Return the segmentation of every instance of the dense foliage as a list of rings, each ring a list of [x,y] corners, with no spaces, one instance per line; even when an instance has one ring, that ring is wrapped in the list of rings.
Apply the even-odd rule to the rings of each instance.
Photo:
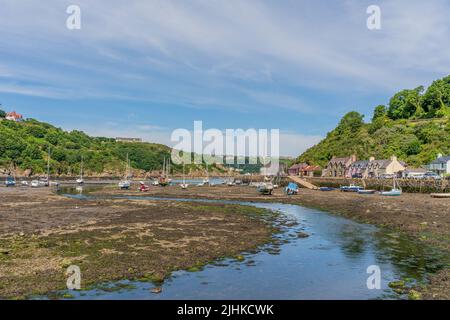
[[[426,91],[421,87],[411,90],[402,90],[391,98],[388,106],[380,105],[376,107],[370,123],[364,123],[363,116],[357,112],[350,112],[345,115],[335,129],[327,134],[325,139],[302,154],[296,161],[307,162],[324,166],[333,155],[340,156],[348,156],[354,153],[361,159],[367,159],[371,156],[378,158],[388,158],[393,155],[406,162],[411,166],[420,166],[428,163],[435,158],[437,154],[441,153],[446,155],[450,154],[450,75],[442,79],[434,81]]]
[[[148,143],[119,143],[110,138],[96,137],[91,137],[80,131],[67,132],[46,123],[39,122],[33,119],[28,119],[22,122],[15,122],[0,119],[0,168],[10,169],[15,168],[23,170],[29,169],[35,174],[46,172],[48,153],[50,149],[51,173],[56,174],[78,174],[82,157],[83,156],[85,172],[93,174],[98,173],[123,174],[125,170],[127,152],[129,155],[132,167],[146,171],[158,170],[162,167],[163,159],[170,157],[170,149],[166,146]],[[4,118],[4,113],[0,113]]]

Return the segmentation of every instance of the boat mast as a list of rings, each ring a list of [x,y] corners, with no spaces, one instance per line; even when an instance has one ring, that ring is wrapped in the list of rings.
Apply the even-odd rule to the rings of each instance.
[[[51,182],[50,181],[49,179],[50,175],[50,147],[48,147],[48,152],[47,167],[47,183]]]
[[[81,160],[80,173],[80,180],[83,180],[83,156],[81,156]]]

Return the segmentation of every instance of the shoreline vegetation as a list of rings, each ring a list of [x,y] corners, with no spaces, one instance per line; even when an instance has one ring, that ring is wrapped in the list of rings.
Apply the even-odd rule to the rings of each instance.
[[[280,230],[274,226],[274,213],[246,206],[200,203],[140,200],[114,200],[100,199],[84,201],[66,198],[52,193],[49,188],[30,189],[25,193],[18,188],[1,188],[0,193],[3,209],[0,215],[3,222],[0,229],[0,297],[24,299],[34,294],[45,294],[65,287],[66,276],[63,271],[71,264],[81,264],[83,271],[83,288],[111,280],[135,279],[160,283],[174,270],[181,269],[196,271],[206,264],[226,256],[240,259],[242,252],[255,250],[272,241],[272,235]],[[428,245],[450,252],[450,217],[448,213],[450,199],[433,199],[423,194],[406,194],[398,198],[368,197],[363,195],[335,192],[324,192],[302,189],[297,196],[285,196],[281,189],[276,189],[273,196],[259,196],[253,188],[242,186],[195,187],[183,190],[177,186],[151,188],[149,192],[144,194],[137,192],[135,186],[129,191],[119,190],[112,186],[93,192],[98,195],[121,195],[238,200],[253,202],[282,202],[316,208],[363,222],[403,232]],[[450,277],[448,267],[431,276],[428,286],[415,288],[411,298],[432,299],[448,299],[450,292]]]

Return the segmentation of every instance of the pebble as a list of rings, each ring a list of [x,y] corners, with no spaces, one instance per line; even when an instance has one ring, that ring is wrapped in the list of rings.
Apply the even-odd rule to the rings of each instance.
[[[162,292],[162,288],[160,287],[154,287],[156,288],[152,288],[150,291],[155,294],[160,294]]]

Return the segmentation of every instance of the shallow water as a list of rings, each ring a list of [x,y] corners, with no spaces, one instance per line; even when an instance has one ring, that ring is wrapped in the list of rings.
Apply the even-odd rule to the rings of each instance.
[[[108,284],[112,287],[107,290],[96,289],[88,291],[70,292],[76,299],[354,299],[401,298],[388,287],[388,283],[395,280],[408,278],[410,282],[420,282],[425,280],[427,274],[440,266],[438,261],[443,260],[439,253],[429,249],[403,235],[380,229],[374,226],[360,223],[321,211],[296,205],[276,203],[252,203],[233,201],[186,199],[165,199],[163,201],[182,201],[228,203],[248,205],[280,212],[282,220],[296,222],[283,227],[283,232],[274,236],[282,243],[278,245],[267,245],[256,253],[243,253],[244,261],[229,259],[210,264],[198,272],[176,271],[161,287],[163,291],[159,294],[150,293],[150,289],[155,287],[152,283],[131,281],[124,281]],[[368,289],[367,284],[368,277],[367,268],[372,265],[380,266],[381,274],[381,289]],[[90,197],[86,194],[70,192],[67,196],[82,198]],[[125,197],[127,198],[149,200],[157,197]],[[300,238],[296,235],[300,232],[305,232],[310,237]],[[125,289],[115,290],[117,285],[124,285]]]

